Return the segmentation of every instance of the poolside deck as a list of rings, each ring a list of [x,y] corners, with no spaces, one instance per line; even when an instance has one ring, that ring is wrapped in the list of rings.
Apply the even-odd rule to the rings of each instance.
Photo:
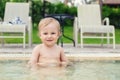
[[[86,44],[84,48],[76,47],[78,48],[72,46],[74,45],[71,44],[64,44],[64,46],[63,47],[66,55],[71,58],[84,59],[92,59],[90,60],[95,59],[100,60],[100,59],[104,60],[102,59],[111,59],[109,60],[113,59],[116,60],[120,60],[120,45],[116,45],[116,49],[113,49],[111,44],[110,47],[107,47],[107,45],[105,45],[102,47],[99,45],[98,44],[94,45],[88,45]],[[22,43],[21,45],[19,44],[20,45],[16,44],[13,44],[9,45],[11,44],[7,45],[9,44],[5,45],[4,47],[0,47],[0,56],[1,60],[3,58],[8,58],[8,57],[10,58],[15,57],[20,58],[18,57],[23,58],[29,58],[33,49],[36,45],[37,44],[32,45],[32,47],[31,48],[27,47],[24,49],[22,47]]]

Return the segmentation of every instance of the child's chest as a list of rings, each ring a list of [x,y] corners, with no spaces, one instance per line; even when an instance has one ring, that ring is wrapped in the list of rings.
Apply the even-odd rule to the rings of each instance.
[[[40,56],[47,57],[53,57],[51,58],[55,57],[59,57],[60,55],[60,50],[56,49],[52,50],[54,49],[46,49],[48,50],[45,49],[40,51]]]

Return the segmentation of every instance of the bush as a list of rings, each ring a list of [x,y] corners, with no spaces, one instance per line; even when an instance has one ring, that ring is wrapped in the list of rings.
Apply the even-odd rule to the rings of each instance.
[[[46,5],[45,10],[45,14],[49,15],[50,14],[68,14],[74,16],[76,16],[77,11],[76,7],[68,7],[68,6],[63,4],[63,3],[54,4],[47,2],[44,4]],[[42,13],[43,13],[43,3],[39,1],[32,1],[32,17],[34,26],[35,24],[39,24],[37,23],[41,20],[40,19],[44,17]],[[72,21],[68,20],[66,20],[65,23],[67,25],[72,25]]]
[[[104,7],[103,5],[102,12],[103,19],[105,17],[109,17],[110,21],[110,24],[115,26],[115,28],[120,28],[120,7],[115,8],[117,7],[112,7],[105,5]]]
[[[43,17],[42,14],[42,2],[40,1],[32,1],[32,17],[33,25],[39,22],[42,17]]]

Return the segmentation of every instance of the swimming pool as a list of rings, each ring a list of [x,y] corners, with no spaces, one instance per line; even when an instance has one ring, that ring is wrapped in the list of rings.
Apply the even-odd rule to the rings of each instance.
[[[27,67],[27,64],[28,60],[22,60],[10,59],[6,59],[4,60],[0,60],[0,80],[43,80],[43,76],[45,80],[120,80],[120,62],[119,60],[115,61],[117,60],[80,60],[72,61],[70,65],[65,68],[61,70],[55,69],[51,69],[49,70],[45,69],[46,71],[42,74],[39,73],[39,71],[33,72]],[[44,76],[44,73],[48,73],[46,74]]]

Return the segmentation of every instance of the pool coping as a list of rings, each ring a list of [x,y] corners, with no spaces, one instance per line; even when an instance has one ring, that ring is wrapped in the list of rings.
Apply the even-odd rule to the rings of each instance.
[[[82,53],[78,54],[67,54],[65,55],[69,58],[67,59],[74,60],[120,60],[120,54],[114,53],[116,54],[106,53],[95,54],[93,53],[89,53],[83,54],[85,53]],[[21,54],[17,53],[11,54],[7,53],[7,54],[2,53],[4,54],[0,54],[0,60],[7,59],[15,59],[28,60],[30,59],[31,54],[25,54],[27,53],[23,54],[19,53]]]
[[[107,47],[106,45],[102,47],[101,48],[100,44],[85,45],[85,48],[80,48],[80,46],[76,47],[72,47],[74,46],[71,44],[64,44],[63,49],[64,47],[64,51],[66,55],[69,59],[82,60],[106,60],[106,59],[109,60],[120,60],[120,47],[119,43],[117,46],[116,44],[116,49],[113,49],[111,44],[110,47]],[[17,48],[15,43],[15,47],[12,43],[11,45],[7,45],[7,47],[4,47],[0,48],[0,59],[12,59],[12,58],[16,59],[14,58],[19,59],[29,59],[31,55],[33,49],[37,44],[32,45],[32,47],[28,48],[30,47],[26,47],[24,50],[21,45],[21,48],[20,45],[17,45]]]

